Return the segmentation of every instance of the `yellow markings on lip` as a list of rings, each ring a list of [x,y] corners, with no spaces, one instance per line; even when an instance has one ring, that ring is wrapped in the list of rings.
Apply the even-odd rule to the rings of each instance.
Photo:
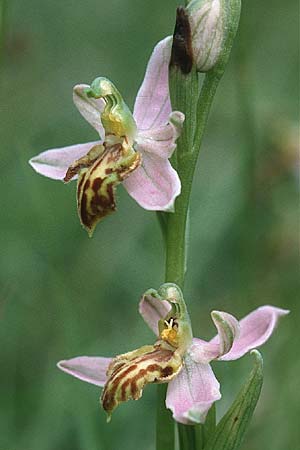
[[[171,346],[176,347],[179,345],[178,338],[177,326],[173,319],[171,318],[169,322],[168,321],[164,321],[165,324],[167,328],[166,328],[162,331],[160,336],[162,340],[163,340],[170,344]]]
[[[111,145],[104,143],[105,150],[93,163],[91,166],[80,171],[77,186],[77,203],[79,216],[82,224],[91,236],[98,222],[106,216],[116,210],[115,190],[116,186],[129,176],[141,163],[141,158],[140,153],[136,152],[125,144],[118,142]]]
[[[118,356],[112,360],[107,372],[107,381],[104,387],[101,398],[101,402],[104,409],[108,414],[108,420],[110,420],[111,414],[120,403],[131,399],[138,400],[142,395],[143,390],[146,385],[152,383],[164,383],[168,382],[172,379],[180,372],[183,363],[182,358],[176,350],[164,348],[165,343],[160,343],[152,346],[147,345],[128,353]]]
[[[113,134],[120,137],[124,135],[126,135],[127,130],[126,125],[122,119],[121,116],[118,115],[109,111],[108,112],[104,111],[101,117],[103,125],[105,129],[107,134]]]

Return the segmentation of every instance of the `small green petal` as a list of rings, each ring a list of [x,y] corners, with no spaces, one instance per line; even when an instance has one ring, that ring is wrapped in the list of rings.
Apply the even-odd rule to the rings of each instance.
[[[183,355],[187,349],[191,344],[193,338],[190,318],[187,309],[181,290],[175,283],[165,283],[156,291],[152,289],[148,291],[145,295],[150,295],[163,301],[168,301],[172,308],[165,318],[161,319],[158,325],[160,336],[164,339],[162,336],[167,336],[165,332],[167,326],[169,328],[173,322],[176,329],[176,341],[172,336],[172,341],[167,341],[172,345],[176,346]]]
[[[89,88],[86,88],[85,92],[88,97],[99,99],[102,98],[105,102],[105,106],[103,111],[101,114],[101,118],[105,131],[106,135],[112,134],[121,137],[127,137],[131,145],[135,138],[137,131],[136,124],[132,114],[123,99],[120,93],[111,81],[103,77],[99,77],[94,80]]]

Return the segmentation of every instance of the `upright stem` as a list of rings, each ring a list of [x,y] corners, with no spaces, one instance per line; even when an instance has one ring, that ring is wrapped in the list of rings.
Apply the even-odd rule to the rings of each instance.
[[[182,192],[176,203],[176,210],[174,214],[169,217],[167,232],[166,261],[166,281],[173,281],[178,284],[183,288],[186,269],[187,254],[188,248],[188,231],[187,222],[191,191],[194,173],[202,141],[210,110],[215,93],[220,80],[219,76],[212,73],[206,75],[203,84],[197,104],[196,123],[195,133],[192,148],[187,152],[178,153],[178,169],[182,185]],[[181,450],[197,450],[197,444],[196,427],[188,425],[180,425],[178,428],[180,447]]]
[[[182,424],[178,424],[179,444],[180,449],[198,450],[197,449],[197,439],[196,434],[194,431],[194,427],[192,427],[192,432],[190,426],[186,426]]]
[[[187,251],[187,220],[189,203],[190,187],[186,184],[182,184],[182,191],[176,202],[176,211],[168,217],[166,236],[166,257],[165,280],[167,282],[171,282],[175,283],[183,289],[186,269]]]
[[[185,278],[188,244],[188,214],[193,177],[196,164],[204,132],[212,102],[221,77],[212,73],[206,75],[203,84],[195,112],[197,119],[197,125],[190,148],[183,148],[183,144],[186,145],[186,137],[182,136],[178,141],[176,156],[176,162],[177,170],[181,180],[181,195],[177,198],[175,206],[175,212],[167,215],[165,239],[166,245],[166,267],[165,278],[166,282],[173,282],[183,288]],[[174,450],[174,423],[170,414],[165,408],[166,385],[158,385],[157,408],[157,450]],[[179,441],[181,450],[196,450],[197,443],[195,426],[188,426],[180,425],[179,430]],[[177,104],[178,95],[171,91],[172,105],[174,110],[178,109],[185,112],[187,108],[191,108],[191,97],[186,99],[188,103],[183,110],[182,102],[178,101],[182,105]]]
[[[187,224],[188,214],[192,184],[196,164],[211,106],[220,78],[221,77],[212,73],[206,75],[203,84],[198,101],[196,114],[197,118],[197,125],[191,149],[182,148],[182,141],[179,140],[177,150],[177,170],[181,180],[181,195],[177,198],[175,206],[175,212],[168,215],[166,237],[166,282],[173,282],[183,288],[186,269],[188,242],[188,229]],[[176,103],[172,108],[176,110]]]
[[[175,438],[175,433],[174,422],[170,410],[166,409],[165,401],[167,389],[167,384],[162,384],[157,386],[157,397],[156,432],[156,450],[174,450]]]
[[[161,222],[165,231],[166,251],[166,281],[176,283],[183,289],[186,269],[188,240],[187,223],[191,190],[195,168],[211,106],[217,87],[224,72],[229,56],[238,25],[240,10],[240,0],[229,0],[226,9],[227,22],[222,52],[218,62],[213,69],[206,73],[199,97],[198,96],[198,76],[191,51],[191,32],[185,11],[179,8],[173,37],[173,43],[169,74],[169,85],[172,109],[185,113],[185,121],[182,134],[177,142],[177,149],[172,161],[181,179],[181,195],[177,198],[174,213],[164,216]],[[159,387],[157,407],[157,450],[172,450],[174,446],[174,428],[171,424],[172,420],[167,413],[162,413],[160,409],[165,409],[164,400],[164,395],[166,388]],[[179,431],[180,450],[197,450],[201,445],[197,443],[196,426],[179,425]]]

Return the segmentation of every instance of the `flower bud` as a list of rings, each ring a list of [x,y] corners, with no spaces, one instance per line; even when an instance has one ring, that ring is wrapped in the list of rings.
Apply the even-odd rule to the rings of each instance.
[[[191,30],[191,35],[193,55],[194,62],[199,72],[206,72],[213,68],[220,60],[223,54],[227,54],[231,47],[233,38],[235,34],[237,27],[240,11],[240,0],[193,0],[188,4],[187,9]]]

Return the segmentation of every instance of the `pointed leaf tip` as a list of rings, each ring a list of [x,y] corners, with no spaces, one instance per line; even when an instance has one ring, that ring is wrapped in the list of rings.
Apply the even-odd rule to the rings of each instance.
[[[258,370],[262,372],[263,368],[263,358],[261,354],[257,349],[252,349],[254,350],[250,351],[250,355],[254,355],[253,356],[255,359],[255,365],[256,365]]]
[[[229,409],[218,424],[214,433],[210,438],[204,450],[237,450],[239,449],[259,398],[263,381],[263,359],[260,353],[256,350],[252,350],[250,354],[254,356],[254,367],[248,379],[240,391]]]

